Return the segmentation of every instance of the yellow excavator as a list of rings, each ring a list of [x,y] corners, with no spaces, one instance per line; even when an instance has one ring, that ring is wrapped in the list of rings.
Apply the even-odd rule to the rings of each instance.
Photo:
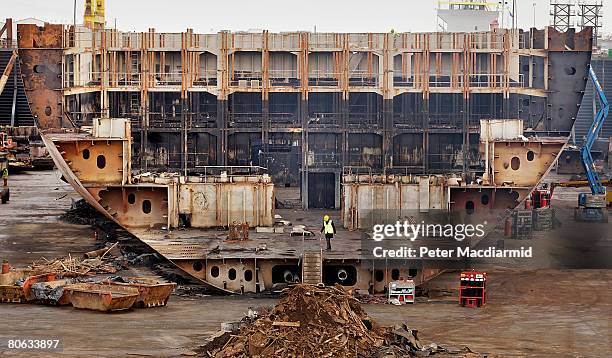
[[[84,25],[90,29],[99,30],[104,29],[105,25],[105,0],[85,0]]]

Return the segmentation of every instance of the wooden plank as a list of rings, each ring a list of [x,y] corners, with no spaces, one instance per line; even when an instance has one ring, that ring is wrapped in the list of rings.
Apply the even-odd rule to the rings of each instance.
[[[279,321],[278,321],[276,321],[272,323],[273,326],[277,326],[292,327],[300,327],[300,322]]]

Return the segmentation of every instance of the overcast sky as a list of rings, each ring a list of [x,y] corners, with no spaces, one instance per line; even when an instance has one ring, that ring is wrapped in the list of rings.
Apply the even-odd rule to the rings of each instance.
[[[387,32],[392,29],[399,32],[408,31],[436,31],[435,0],[273,0],[106,0],[106,12],[107,26],[113,27],[116,21],[118,29],[126,31],[146,31],[150,26],[161,32],[180,32],[192,27],[195,32],[216,32],[220,30],[238,31],[243,30],[266,29],[274,32],[303,30],[325,32]],[[3,1],[1,17],[11,17],[16,20],[31,17],[51,22],[72,23],[74,0],[16,0],[14,1]],[[549,0],[516,0],[517,4],[516,14],[519,27],[526,28],[533,26],[535,5],[535,24],[540,28],[550,23],[549,8]],[[604,7],[603,32],[612,33],[612,0],[603,0]],[[84,9],[84,0],[77,0],[77,22],[81,22]],[[506,20],[510,16],[506,10]],[[505,0],[511,5],[512,0]]]

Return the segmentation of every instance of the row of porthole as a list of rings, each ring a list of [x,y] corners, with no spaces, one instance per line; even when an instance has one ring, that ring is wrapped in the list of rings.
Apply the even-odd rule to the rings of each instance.
[[[211,267],[210,272],[211,277],[215,278],[219,277],[220,273],[220,268],[216,265]],[[248,282],[253,281],[253,271],[249,269],[244,271],[244,280]],[[237,276],[237,272],[235,268],[230,268],[228,271],[228,279],[232,281],[236,280]],[[198,261],[192,265],[193,269],[197,272],[202,271],[203,267],[202,263]]]
[[[514,170],[518,170],[520,167],[520,161],[519,157],[516,157],[516,156],[511,159],[510,167]],[[535,158],[535,153],[531,150],[527,152],[526,156],[528,161],[533,161]]]
[[[473,201],[469,200],[470,201],[466,201],[465,210],[466,208],[466,212],[469,216],[475,212],[475,205]],[[489,197],[486,193],[481,196],[481,204],[486,207],[489,203]]]
[[[99,169],[104,169],[106,165],[106,160],[104,155],[98,155],[96,159],[96,164]],[[82,153],[82,155],[83,159],[87,160],[89,159],[91,154],[89,150],[90,149],[84,149]]]
[[[142,209],[143,213],[147,214],[151,213],[152,207],[150,199],[146,199],[142,201]],[[129,193],[127,199],[128,203],[132,205],[136,203],[136,197],[134,193]]]
[[[375,270],[374,274],[374,278],[376,282],[382,282],[384,279],[385,275],[383,270]],[[398,269],[392,269],[391,272],[391,280],[395,281],[400,279],[400,270]],[[409,269],[409,276],[413,276],[412,277],[416,276],[416,269]]]
[[[384,270],[376,270],[374,275],[376,282],[382,282],[384,279]],[[219,277],[220,273],[220,268],[216,265],[211,267],[210,272],[211,277],[215,278]],[[251,269],[244,270],[244,280],[248,282],[252,281],[253,277],[253,273]],[[234,281],[237,277],[237,270],[231,267],[228,271],[228,279]],[[399,280],[400,276],[400,272],[399,269],[391,269],[391,280]],[[198,261],[193,264],[193,269],[197,272],[202,271],[203,267],[202,263]]]

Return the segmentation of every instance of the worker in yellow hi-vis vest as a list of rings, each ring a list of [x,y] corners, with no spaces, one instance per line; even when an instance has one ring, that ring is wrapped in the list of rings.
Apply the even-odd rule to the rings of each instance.
[[[327,247],[326,249],[327,251],[331,251],[331,240],[336,232],[336,230],[335,226],[333,222],[329,217],[328,215],[324,215],[323,220],[323,225],[321,229],[321,233],[325,235]]]

